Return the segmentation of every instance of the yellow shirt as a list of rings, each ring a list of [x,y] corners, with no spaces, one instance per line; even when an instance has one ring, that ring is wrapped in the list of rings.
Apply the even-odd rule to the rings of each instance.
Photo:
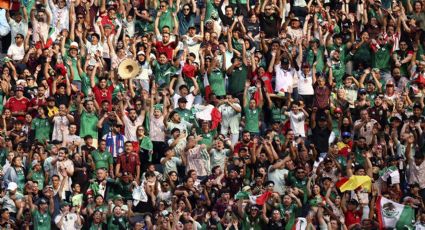
[[[58,108],[55,106],[52,108],[47,107],[48,111],[48,117],[50,118],[54,116],[55,114],[59,112]]]

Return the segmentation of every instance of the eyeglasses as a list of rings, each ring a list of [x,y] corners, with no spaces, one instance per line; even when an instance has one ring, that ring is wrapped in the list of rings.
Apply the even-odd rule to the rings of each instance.
[[[137,103],[134,105],[138,106],[142,106],[142,104],[141,103]]]
[[[190,11],[190,9],[189,8],[185,8],[182,10],[186,11]]]

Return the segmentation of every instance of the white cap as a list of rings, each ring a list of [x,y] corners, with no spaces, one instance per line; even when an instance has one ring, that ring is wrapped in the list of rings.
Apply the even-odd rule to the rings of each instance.
[[[142,55],[146,56],[144,51],[140,51],[137,53],[137,57],[138,55]]]
[[[70,48],[74,48],[78,49],[79,46],[77,42],[71,42],[70,47]]]
[[[12,191],[16,190],[18,186],[17,185],[15,182],[9,182],[8,185],[7,190]]]
[[[20,79],[16,81],[16,85],[19,85],[24,84],[27,82],[25,80],[21,79]]]

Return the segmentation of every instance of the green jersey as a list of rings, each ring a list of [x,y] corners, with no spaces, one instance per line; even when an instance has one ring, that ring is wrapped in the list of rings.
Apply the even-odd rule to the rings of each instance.
[[[44,178],[44,173],[41,171],[35,172],[37,171],[32,171],[31,180],[33,181],[37,181],[38,187],[39,190],[43,190],[44,186],[45,176]]]
[[[242,229],[253,230],[261,230],[261,221],[260,216],[262,215],[258,214],[255,218],[250,217],[247,213],[245,213],[243,218],[242,225]]]
[[[334,44],[332,45],[327,48],[329,53],[334,50],[339,50],[340,53],[339,58],[341,62],[345,64],[346,63],[347,53],[347,46],[348,45],[344,44],[340,46],[336,46],[338,45]]]
[[[152,70],[155,77],[155,82],[160,86],[158,87],[162,88],[169,85],[171,76],[173,76],[175,72],[174,73],[174,69],[169,63],[163,64],[159,64],[155,59],[153,62],[153,68]]]
[[[95,164],[95,168],[97,169],[101,168],[105,168],[109,170],[109,166],[113,164],[113,159],[112,154],[107,151],[101,152],[98,150],[94,150],[91,154],[92,157]]]
[[[66,65],[68,66],[67,71],[68,76],[71,76],[71,69],[72,67],[73,77],[73,81],[81,81],[81,78],[78,70],[77,63],[77,58],[73,58],[71,57],[67,54],[65,54],[64,57],[64,63],[68,62],[67,61],[67,60],[71,60],[72,63],[71,66]]]
[[[111,216],[113,217],[109,217],[108,224],[108,228],[109,230],[113,230],[128,229],[129,228],[128,223],[128,222],[125,217],[117,217]]]
[[[211,87],[212,92],[217,96],[224,96],[226,95],[225,82],[225,77],[224,72],[219,69],[215,69],[209,74],[208,79],[209,83]]]
[[[173,12],[175,12],[175,9],[171,7],[170,7],[164,12],[162,12],[161,17],[160,15],[158,29],[163,30],[161,29],[165,26],[168,26],[170,29],[170,31],[173,31],[175,24],[174,26]]]
[[[236,95],[239,93],[243,92],[247,78],[248,72],[248,68],[243,63],[239,68],[235,67],[229,78],[229,90],[231,94]]]
[[[248,106],[244,108],[244,110],[246,119],[245,120],[245,130],[251,132],[255,133],[259,133],[259,125],[261,109],[260,108],[250,109]]]
[[[51,216],[48,212],[42,213],[37,209],[36,209],[32,211],[32,215],[33,219],[34,229],[41,230],[50,230],[51,228]]]
[[[97,113],[89,113],[85,111],[83,111],[81,115],[80,130],[80,136],[83,137],[88,136],[86,135],[91,135],[94,139],[98,139],[98,127],[97,129],[98,118],[96,114]]]
[[[324,58],[324,50],[325,50],[324,46],[319,46],[315,55],[314,51],[311,49],[310,48],[307,52],[307,61],[310,65],[311,67],[313,64],[315,59],[317,61],[316,70],[318,72],[322,72],[324,68],[325,63]]]
[[[31,124],[31,129],[35,131],[35,138],[39,141],[43,143],[45,141],[50,139],[51,126],[50,122],[48,118],[43,118],[38,117],[34,118]]]
[[[391,45],[387,44],[382,46],[374,53],[373,58],[373,67],[382,70],[389,71],[391,67],[390,65],[391,57],[391,49],[392,49]]]

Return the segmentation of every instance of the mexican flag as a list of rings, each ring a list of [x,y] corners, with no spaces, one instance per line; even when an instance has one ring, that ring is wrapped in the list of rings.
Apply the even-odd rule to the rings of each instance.
[[[254,204],[262,206],[272,194],[272,192],[268,191],[264,192],[263,194],[259,195],[249,195],[249,199],[252,205],[253,204]]]
[[[297,218],[296,222],[293,226],[291,230],[306,230],[307,226],[307,220],[304,218]]]
[[[412,224],[415,218],[414,211],[410,206],[400,204],[381,196],[379,196],[376,202],[376,207],[380,229],[388,228],[391,229],[411,229],[413,228]]]

